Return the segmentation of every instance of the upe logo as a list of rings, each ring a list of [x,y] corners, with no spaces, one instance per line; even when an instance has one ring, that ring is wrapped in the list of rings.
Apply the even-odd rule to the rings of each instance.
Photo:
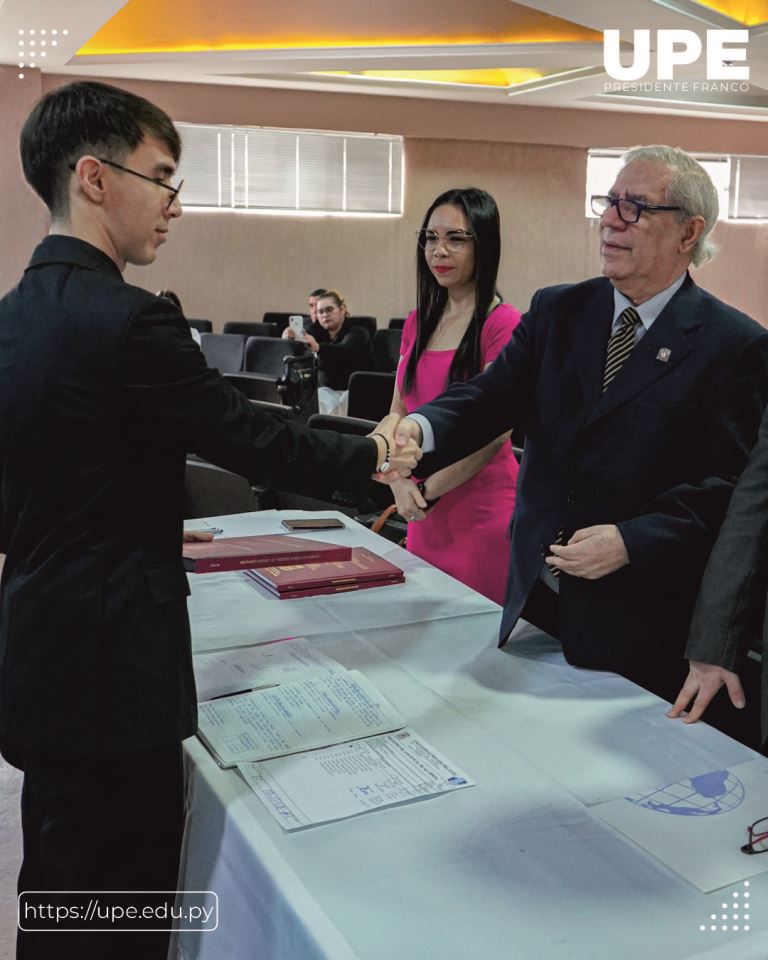
[[[734,66],[732,61],[746,61],[746,44],[749,38],[748,30],[706,30],[706,50],[707,80],[749,80],[749,66]],[[680,29],[658,29],[656,33],[656,80],[673,80],[675,66],[694,64],[702,55],[702,42],[699,36],[692,31]],[[650,70],[651,42],[651,30],[637,28],[634,32],[634,58],[632,64],[623,66],[620,60],[620,30],[604,30],[604,67],[609,76],[618,81],[635,81],[644,78]],[[726,46],[726,44],[742,44],[742,46]]]

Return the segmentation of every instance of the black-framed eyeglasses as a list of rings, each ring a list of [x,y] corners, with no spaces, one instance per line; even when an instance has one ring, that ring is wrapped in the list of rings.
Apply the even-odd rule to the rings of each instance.
[[[652,204],[619,197],[592,195],[591,200],[591,209],[595,216],[602,217],[612,206],[616,208],[619,217],[624,223],[632,224],[637,223],[643,211],[655,212],[660,211],[681,211],[681,207],[668,205]]]
[[[463,251],[469,243],[476,239],[473,233],[462,230],[449,231],[443,234],[430,230],[423,229],[416,232],[417,240],[420,247],[426,251],[434,251],[442,239],[446,250],[455,253]]]
[[[177,187],[165,182],[164,180],[146,175],[105,158],[98,158],[100,162],[159,186],[169,191],[171,195],[167,205],[165,209],[170,209],[177,197],[185,180],[181,180]],[[74,171],[76,168],[76,164],[69,164],[69,169]]]
[[[768,817],[756,821],[747,827],[749,841],[740,848],[742,852],[748,854],[756,854],[768,852]]]

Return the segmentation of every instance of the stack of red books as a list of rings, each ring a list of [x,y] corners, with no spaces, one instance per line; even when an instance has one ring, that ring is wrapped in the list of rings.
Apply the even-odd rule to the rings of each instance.
[[[282,564],[301,564],[328,561],[349,561],[352,555],[352,547],[278,534],[225,538],[217,540],[185,543],[183,549],[184,568],[189,572],[197,573],[220,572]]]
[[[247,575],[281,599],[287,599],[357,590],[402,583],[405,579],[403,570],[364,547],[351,548],[351,559],[337,561],[283,565],[275,565],[246,570]]]

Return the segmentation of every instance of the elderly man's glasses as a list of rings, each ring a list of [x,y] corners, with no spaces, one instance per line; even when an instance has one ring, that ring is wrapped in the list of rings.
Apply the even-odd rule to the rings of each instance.
[[[747,827],[748,835],[748,843],[741,847],[741,851],[748,854],[756,854],[768,852],[768,818],[762,818]]]
[[[420,247],[428,252],[434,251],[442,240],[446,250],[452,253],[462,252],[474,239],[474,234],[463,230],[447,231],[444,235],[431,230],[423,229],[417,232],[417,241]]]
[[[177,186],[167,183],[163,180],[158,178],[154,178],[133,170],[115,162],[105,158],[99,158],[99,162],[103,163],[117,169],[130,174],[161,187],[170,192],[171,196],[165,209],[169,209],[176,199],[185,181],[181,180]],[[77,168],[75,163],[69,165],[69,169],[73,171]]]
[[[592,213],[601,218],[612,206],[616,208],[619,217],[624,223],[632,224],[637,223],[643,211],[655,212],[660,211],[680,211],[682,207],[665,205],[653,204],[617,197],[593,195],[591,199]]]

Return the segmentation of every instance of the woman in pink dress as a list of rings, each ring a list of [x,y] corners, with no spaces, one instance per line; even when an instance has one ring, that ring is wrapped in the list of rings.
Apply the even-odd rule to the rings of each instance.
[[[500,254],[500,227],[497,207],[491,195],[476,188],[448,190],[436,199],[427,212],[419,236],[417,309],[406,319],[391,411],[403,416],[444,392],[452,382],[469,379],[489,365],[508,341],[521,316],[515,308],[502,302],[495,288]],[[518,466],[507,433],[472,455],[428,477],[401,479],[392,484],[398,512],[409,521],[406,548],[499,604],[503,603],[508,565],[508,526],[514,506]]]

